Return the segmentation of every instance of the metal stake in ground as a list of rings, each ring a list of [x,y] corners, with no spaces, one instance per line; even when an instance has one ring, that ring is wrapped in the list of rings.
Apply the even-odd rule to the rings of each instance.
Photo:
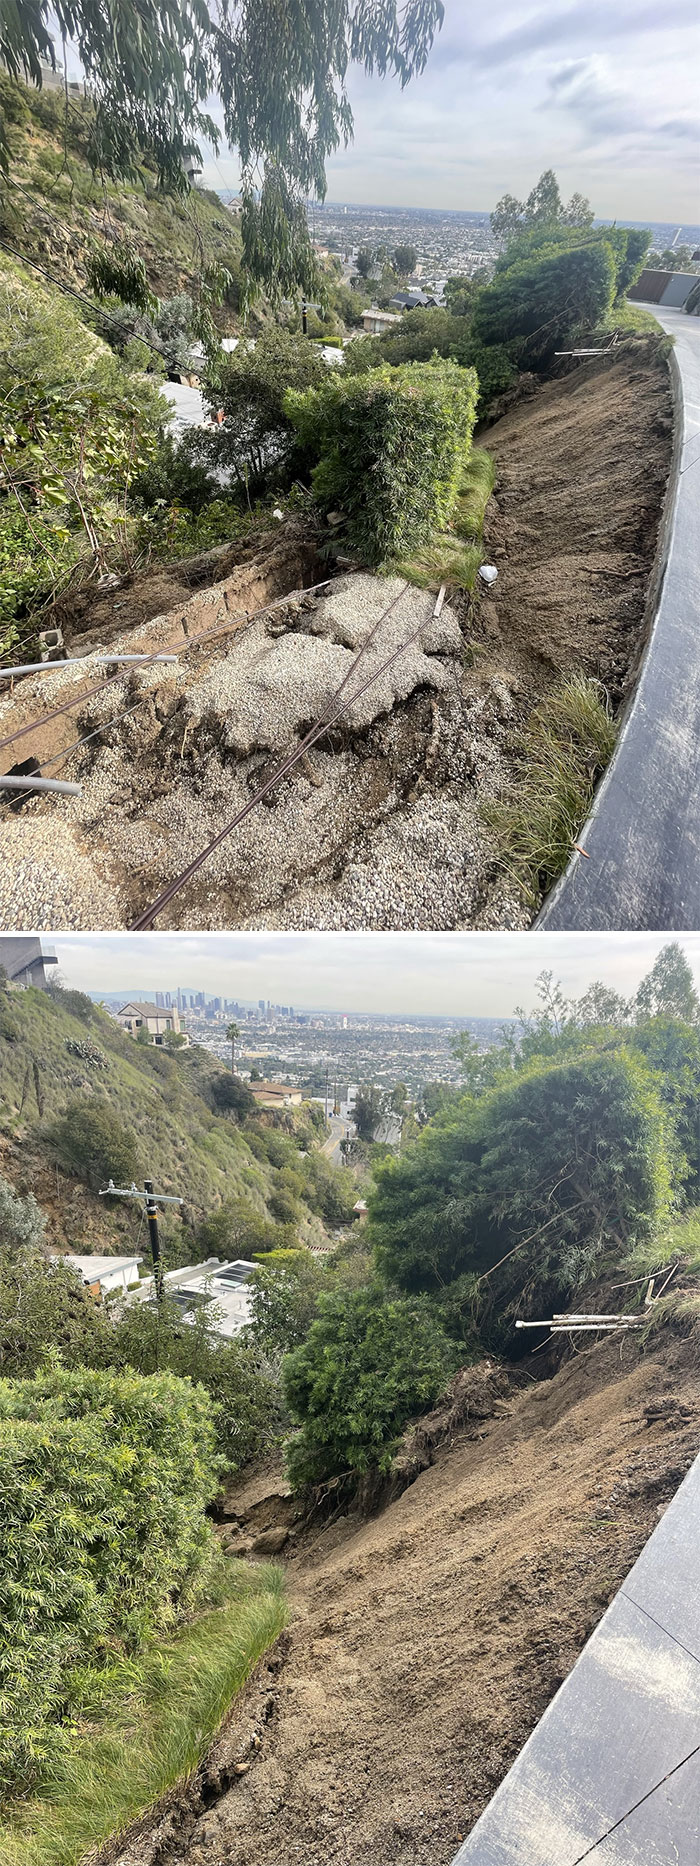
[[[183,1204],[183,1198],[174,1195],[156,1194],[151,1180],[145,1180],[143,1192],[133,1182],[131,1188],[117,1188],[111,1180],[106,1188],[100,1190],[99,1196],[136,1198],[144,1207],[148,1223],[152,1259],[154,1270],[154,1280],[157,1302],[161,1305],[164,1294],[163,1270],[158,1223],[158,1205],[165,1203]]]

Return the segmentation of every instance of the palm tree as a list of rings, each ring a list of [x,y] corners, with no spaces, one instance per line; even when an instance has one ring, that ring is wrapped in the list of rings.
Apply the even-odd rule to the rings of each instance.
[[[235,1065],[235,1045],[240,1035],[239,1027],[236,1022],[231,1022],[228,1026],[226,1032],[227,1039],[231,1044],[231,1051],[232,1059],[231,1066],[232,1074],[236,1074]]]

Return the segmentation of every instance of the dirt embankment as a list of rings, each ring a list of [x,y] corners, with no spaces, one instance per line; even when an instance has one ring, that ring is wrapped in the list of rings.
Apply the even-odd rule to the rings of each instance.
[[[644,638],[646,596],[670,459],[671,415],[668,371],[651,340],[634,340],[534,391],[486,433],[498,467],[497,493],[487,515],[486,550],[500,569],[495,596],[447,604],[439,628],[430,623],[431,594],[409,589],[378,635],[362,679],[426,618],[422,645],[344,718],[221,846],[158,920],[161,927],[378,928],[518,927],[528,924],[529,912],[500,871],[482,806],[510,786],[522,728],[538,702],[565,677],[579,671],[599,678],[619,703]],[[246,803],[322,710],[397,587],[391,579],[344,576],[329,596],[303,601],[228,636],[177,669],[136,673],[3,751],[2,759],[46,758],[81,734],[96,734],[61,770],[84,785],[81,799],[49,798],[2,807],[5,872],[0,884],[0,923],[17,926],[127,926]],[[182,615],[224,615],[226,605],[243,603],[248,610],[317,576],[280,542],[273,574],[264,558],[165,615],[138,621],[118,645],[148,650],[182,643]],[[48,683],[37,678],[0,706],[0,739],[48,707]],[[84,640],[106,642],[109,618],[100,612]],[[146,704],[120,718],[147,690]]]
[[[700,1437],[700,1398],[695,1347],[666,1333],[644,1352],[630,1335],[574,1356],[551,1381],[529,1381],[521,1366],[514,1381],[491,1381],[491,1402],[421,1430],[434,1462],[383,1513],[364,1523],[349,1517],[285,1545],[293,1623],[240,1701],[232,1719],[187,1791],[109,1854],[113,1866],[330,1866],[447,1866],[569,1669],[694,1458]],[[232,1500],[254,1535],[290,1512],[264,1474]]]

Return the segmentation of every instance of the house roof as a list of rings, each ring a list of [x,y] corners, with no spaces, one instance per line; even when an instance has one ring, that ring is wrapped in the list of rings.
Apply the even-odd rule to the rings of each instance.
[[[106,1256],[66,1253],[59,1257],[55,1254],[54,1261],[66,1261],[79,1272],[85,1283],[94,1283],[113,1272],[131,1268],[144,1260],[140,1255],[124,1256]]]
[[[172,1015],[173,1007],[162,1007],[148,1002],[128,1001],[118,1010],[118,1016],[128,1012],[134,1012],[143,1016],[160,1017]]]
[[[261,1080],[262,1081],[253,1081],[250,1085],[252,1093],[274,1093],[280,1095],[288,1095],[295,1092],[300,1093],[298,1087],[277,1082]]]

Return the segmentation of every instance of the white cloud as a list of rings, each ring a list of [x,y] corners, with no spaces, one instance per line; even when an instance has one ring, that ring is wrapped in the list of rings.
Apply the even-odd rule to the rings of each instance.
[[[178,985],[241,999],[266,998],[307,1008],[406,1013],[505,1016],[533,1002],[536,977],[544,969],[552,970],[570,995],[580,995],[597,977],[625,995],[631,995],[670,936],[656,933],[581,934],[223,934],[152,934],[56,934],[54,942],[62,974],[69,985],[97,992],[172,989]],[[700,986],[700,932],[677,936]]]

